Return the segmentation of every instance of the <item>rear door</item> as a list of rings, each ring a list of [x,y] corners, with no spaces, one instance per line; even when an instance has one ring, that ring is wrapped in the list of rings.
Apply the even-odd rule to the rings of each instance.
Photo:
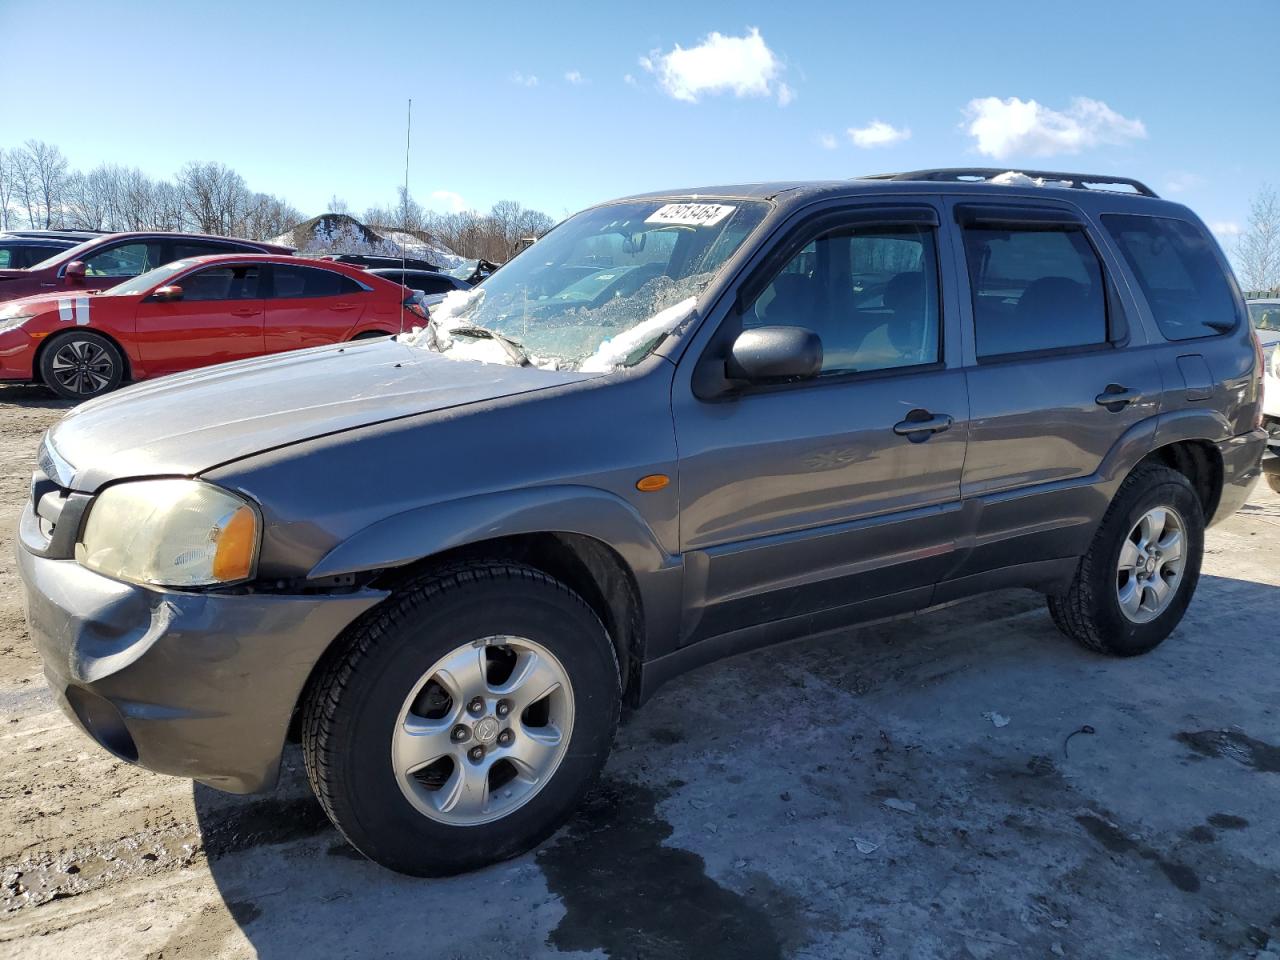
[[[145,370],[153,376],[261,355],[263,351],[264,303],[260,292],[262,267],[258,264],[218,264],[185,274],[173,282],[183,290],[182,300],[160,302],[149,296],[139,303],[136,314],[136,337]]]
[[[972,421],[961,489],[974,521],[974,548],[953,575],[957,577],[1014,565],[1074,557],[1085,550],[1099,509],[1096,479],[1104,460],[1130,429],[1159,412],[1162,384],[1153,348],[1147,344],[1132,301],[1112,277],[1117,266],[1086,220],[1067,204],[1010,203],[991,206],[959,203],[953,207],[960,234],[961,280],[965,285],[967,380]]]
[[[268,353],[339,342],[347,338],[360,321],[369,298],[367,290],[355,280],[339,272],[319,267],[276,263],[271,270],[272,281],[266,299],[265,345]]]
[[[808,328],[823,339],[823,373],[814,380],[753,388],[726,398],[701,400],[683,375],[677,377],[672,402],[680,457],[681,535],[686,581],[685,643],[774,623],[797,634],[859,617],[927,605],[934,583],[946,570],[962,534],[960,481],[966,443],[968,407],[956,338],[943,332],[955,323],[950,257],[935,205],[922,201],[829,213],[797,229],[747,281],[739,302],[714,336],[727,344],[744,328],[782,325]]]

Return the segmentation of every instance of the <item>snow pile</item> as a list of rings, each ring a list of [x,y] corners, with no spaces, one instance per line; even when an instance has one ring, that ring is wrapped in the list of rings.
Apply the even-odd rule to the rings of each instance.
[[[366,225],[346,214],[327,213],[298,224],[289,231],[267,241],[296,248],[300,255],[315,255],[354,254],[396,257],[402,256],[426,260],[443,270],[462,266],[467,260],[446,247],[418,233]]]
[[[1072,186],[1072,181],[1054,180],[1047,180],[1043,178],[1033,178],[1023,173],[1010,170],[989,179],[989,183],[997,185],[1028,186],[1042,187],[1049,186]]]
[[[669,334],[692,315],[697,297],[689,297],[656,314],[617,336],[604,341],[593,354],[577,365],[580,372],[610,372],[622,364],[641,347]]]
[[[406,257],[428,260],[442,270],[452,269],[460,266],[467,262],[466,258],[461,257],[442,245],[424,240],[415,234],[394,230],[374,228],[386,243],[394,247],[398,256],[402,243]]]

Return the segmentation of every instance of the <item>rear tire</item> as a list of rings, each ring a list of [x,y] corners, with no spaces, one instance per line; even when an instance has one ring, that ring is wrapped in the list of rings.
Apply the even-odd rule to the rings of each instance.
[[[545,839],[567,819],[601,770],[610,750],[620,709],[620,673],[612,642],[594,611],[564,584],[530,567],[506,562],[476,562],[446,567],[409,584],[363,620],[329,653],[304,701],[301,727],[305,764],[312,787],[335,827],[366,857],[395,871],[416,876],[451,875],[518,855]]]
[[[1179,623],[1196,589],[1203,555],[1204,517],[1199,498],[1185,475],[1159,464],[1144,464],[1135,469],[1119,488],[1078,568],[1067,592],[1047,599],[1054,625],[1088,649],[1117,656],[1132,656],[1145,653],[1159,645]]]
[[[81,402],[117,389],[123,381],[124,359],[116,345],[107,337],[89,330],[74,330],[60,334],[48,342],[41,354],[39,365],[40,376],[45,385],[61,398]]]

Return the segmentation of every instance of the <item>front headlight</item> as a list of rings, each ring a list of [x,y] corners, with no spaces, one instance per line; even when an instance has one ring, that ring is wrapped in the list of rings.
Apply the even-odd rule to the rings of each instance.
[[[260,531],[257,511],[245,500],[218,487],[195,480],[167,479],[126,482],[107,488],[94,499],[80,542],[76,546],[76,559],[86,567],[107,576],[144,585],[190,587],[228,584],[251,578],[256,563]]]
[[[22,315],[0,318],[0,335],[20,328],[32,315]]]
[[[1271,376],[1280,379],[1280,344],[1272,344],[1269,348],[1269,367]]]

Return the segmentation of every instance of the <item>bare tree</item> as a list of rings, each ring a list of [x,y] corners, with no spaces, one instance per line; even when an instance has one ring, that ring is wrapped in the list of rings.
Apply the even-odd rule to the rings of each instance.
[[[10,207],[13,198],[15,187],[14,157],[10,151],[0,148],[0,229],[9,229],[11,212]]]
[[[214,162],[192,162],[184,166],[177,179],[184,212],[191,225],[206,233],[231,234],[244,219],[250,200],[249,193],[242,177],[228,166]]]
[[[36,193],[36,210],[44,228],[63,225],[63,206],[68,176],[67,172],[68,162],[57,147],[42,141],[28,140],[25,146],[28,157]]]
[[[1280,197],[1271,186],[1265,184],[1251,200],[1248,227],[1238,240],[1234,252],[1243,286],[1249,291],[1268,291],[1280,287]]]

